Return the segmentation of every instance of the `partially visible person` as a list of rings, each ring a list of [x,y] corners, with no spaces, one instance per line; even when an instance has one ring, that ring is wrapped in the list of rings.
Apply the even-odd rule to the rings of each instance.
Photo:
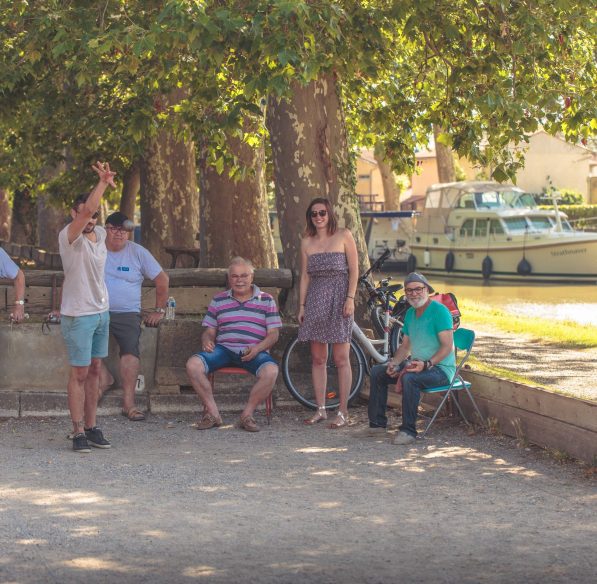
[[[113,180],[115,173],[111,171],[108,163],[97,162],[92,168],[99,175],[99,181],[90,193],[76,198],[71,209],[71,221],[59,234],[59,247],[64,273],[61,307],[61,328],[71,365],[68,382],[68,403],[73,426],[73,451],[80,453],[90,452],[89,445],[99,448],[110,448],[110,444],[96,424],[96,419],[101,361],[108,353],[109,323],[109,308],[108,293],[104,280],[104,269],[107,253],[105,242],[106,234],[105,229],[97,225],[101,197],[108,186],[115,187]]]
[[[203,415],[197,426],[201,430],[222,426],[222,421],[208,376],[219,369],[232,366],[243,368],[256,376],[257,380],[252,388],[247,402],[240,416],[240,428],[250,432],[258,432],[259,428],[253,416],[256,407],[265,401],[272,392],[278,373],[278,366],[269,351],[278,340],[279,329],[282,325],[276,303],[271,295],[260,290],[253,282],[254,269],[250,261],[237,257],[231,261],[228,271],[230,289],[215,296],[211,302],[202,324],[206,328],[202,336],[202,351],[192,356],[187,362],[186,367],[189,378],[204,407]]]
[[[300,307],[298,313],[299,329],[298,340],[310,342],[312,361],[312,377],[315,396],[318,408],[313,416],[305,420],[306,424],[312,425],[327,418],[325,402],[327,381],[326,365],[328,356],[328,344],[333,344],[333,358],[337,369],[339,389],[339,408],[328,428],[340,428],[348,423],[348,398],[352,381],[352,373],[349,360],[350,341],[355,307],[355,297],[358,279],[358,256],[355,242],[350,230],[337,227],[337,221],[329,200],[324,198],[314,198],[306,210],[306,227],[301,247]]]
[[[453,336],[453,321],[449,309],[441,303],[432,301],[430,297],[433,289],[425,277],[420,273],[412,272],[404,279],[404,289],[406,297],[411,306],[405,314],[403,330],[403,339],[392,359],[386,364],[377,365],[372,368],[370,394],[368,406],[369,430],[370,435],[386,433],[387,421],[386,417],[388,385],[395,384],[399,375],[402,389],[402,423],[393,442],[399,446],[414,443],[417,434],[416,425],[421,389],[447,385],[451,382],[456,370]]]
[[[120,349],[119,371],[123,392],[122,414],[132,421],[141,421],[145,419],[145,414],[135,406],[135,387],[140,365],[140,352],[139,347],[142,320],[147,326],[156,327],[164,316],[169,290],[169,278],[149,251],[143,247],[129,240],[129,231],[124,227],[129,218],[121,212],[116,212],[106,218],[106,246],[108,251],[105,269],[105,279],[109,296],[110,323],[109,328]],[[156,290],[155,308],[142,318],[141,303],[142,282],[146,278],[154,281]],[[102,362],[100,377],[100,398],[107,387],[114,383],[113,377]]]
[[[14,322],[19,323],[23,321],[24,317],[25,276],[23,272],[17,265],[8,255],[4,249],[0,248],[0,278],[5,278],[13,280],[14,296],[14,305],[11,311],[10,317]]]

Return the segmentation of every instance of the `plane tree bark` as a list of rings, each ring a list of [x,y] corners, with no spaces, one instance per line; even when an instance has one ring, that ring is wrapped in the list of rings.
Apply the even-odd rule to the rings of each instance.
[[[285,297],[280,299],[281,308],[287,316],[294,316],[298,308],[300,257],[300,239],[305,226],[305,213],[310,200],[316,197],[326,197],[330,200],[339,219],[339,226],[349,228],[356,239],[360,266],[365,267],[368,263],[367,251],[354,188],[355,183],[354,166],[349,155],[347,136],[336,76],[327,72],[305,86],[295,82],[292,87],[292,95],[285,99],[270,97],[266,116],[272,149],[276,195],[276,201],[285,267],[291,270],[295,276],[295,284]]]
[[[220,172],[209,160],[209,149],[207,143],[203,146],[199,155],[200,177],[200,206],[201,210],[200,229],[201,267],[226,267],[232,257],[239,256],[250,259],[257,268],[273,268],[278,266],[269,219],[269,213],[265,185],[265,156],[263,143],[254,147],[249,145],[240,136],[229,136],[227,143],[229,153],[235,157],[240,174],[237,180],[230,176],[230,168],[223,167]]]

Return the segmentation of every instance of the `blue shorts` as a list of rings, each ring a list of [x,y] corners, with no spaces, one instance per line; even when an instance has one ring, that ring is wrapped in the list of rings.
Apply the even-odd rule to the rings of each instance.
[[[269,362],[277,367],[279,366],[269,353],[265,351],[260,352],[252,361],[243,362],[238,352],[235,352],[217,343],[212,352],[202,352],[194,354],[201,359],[204,365],[206,374],[212,373],[224,367],[237,367],[242,368],[257,376],[261,368]]]
[[[61,315],[61,329],[68,353],[71,366],[85,367],[90,365],[92,358],[105,358],[108,354],[109,330],[109,311],[97,314],[75,317]]]

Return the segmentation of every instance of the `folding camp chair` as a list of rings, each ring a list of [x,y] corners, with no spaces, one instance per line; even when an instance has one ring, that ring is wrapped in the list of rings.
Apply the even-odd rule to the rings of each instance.
[[[421,436],[422,439],[426,434],[451,394],[461,390],[465,390],[483,424],[486,423],[470,391],[471,384],[463,379],[459,373],[470,355],[475,338],[475,333],[471,329],[459,328],[454,333],[454,341],[457,365],[455,374],[450,385],[423,389],[420,391],[428,394],[444,392],[443,398]],[[455,395],[454,402],[465,423],[469,423],[458,400]],[[465,352],[459,362],[458,358],[458,351]]]

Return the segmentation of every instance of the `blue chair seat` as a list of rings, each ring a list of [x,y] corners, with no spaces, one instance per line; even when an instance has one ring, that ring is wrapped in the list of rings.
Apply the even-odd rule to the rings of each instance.
[[[461,380],[456,380],[452,386],[448,385],[438,387],[423,389],[422,388],[421,392],[428,393],[435,393],[437,392],[448,391],[449,389],[456,390],[466,389],[464,388],[470,389],[471,383],[466,381],[462,382]]]

